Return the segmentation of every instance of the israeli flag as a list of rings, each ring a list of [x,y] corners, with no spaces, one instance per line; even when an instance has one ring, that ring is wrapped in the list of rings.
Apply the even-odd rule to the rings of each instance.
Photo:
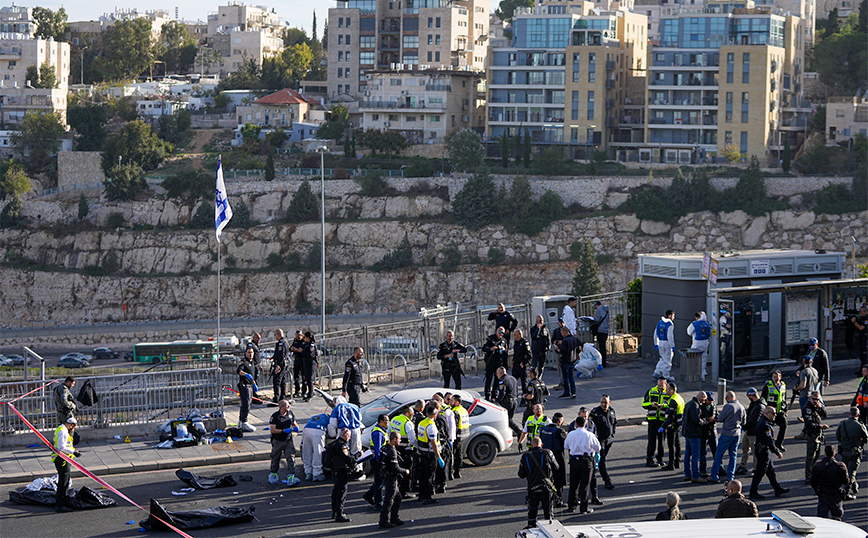
[[[233,214],[229,204],[225,186],[222,168],[222,159],[218,159],[218,166],[216,178],[216,193],[215,216],[216,237],[219,242],[221,233],[231,219]]]

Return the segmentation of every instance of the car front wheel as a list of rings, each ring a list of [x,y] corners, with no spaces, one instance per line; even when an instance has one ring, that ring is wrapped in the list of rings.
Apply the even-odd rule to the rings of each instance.
[[[491,464],[498,452],[497,443],[495,439],[488,435],[480,435],[471,440],[467,449],[467,458],[476,466],[485,466]]]

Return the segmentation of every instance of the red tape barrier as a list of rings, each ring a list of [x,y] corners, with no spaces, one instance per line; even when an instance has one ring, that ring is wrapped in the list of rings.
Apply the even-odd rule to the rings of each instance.
[[[273,404],[273,402],[268,401],[253,397],[252,399],[259,402],[267,404]],[[227,386],[224,386],[223,388],[230,391],[240,395],[240,392],[231,388]]]
[[[23,416],[11,402],[0,402],[9,406],[15,414],[19,416],[24,423],[33,431],[46,446],[70,464],[79,470],[86,476],[90,478],[119,496],[137,508],[147,513],[171,529],[184,538],[194,538],[171,524],[150,514],[149,509],[145,509],[120,491],[94,474],[65,454],[56,450],[50,442]]]
[[[48,386],[53,384],[59,382],[59,380],[53,380],[39,387],[8,402],[0,402],[0,404],[6,403],[10,404],[38,391],[43,389]]]

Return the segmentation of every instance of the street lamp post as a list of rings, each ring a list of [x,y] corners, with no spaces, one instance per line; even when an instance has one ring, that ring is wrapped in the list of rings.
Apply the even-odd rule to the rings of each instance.
[[[325,333],[326,327],[326,309],[325,286],[325,219],[324,186],[324,154],[327,150],[327,146],[321,146],[316,150],[321,153],[321,327],[320,338]]]
[[[85,46],[81,48],[81,59],[80,84],[84,85],[83,78],[83,74],[84,56],[84,52],[88,47],[89,46]]]

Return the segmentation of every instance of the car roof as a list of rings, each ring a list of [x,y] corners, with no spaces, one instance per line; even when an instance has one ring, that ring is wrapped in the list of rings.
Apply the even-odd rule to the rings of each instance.
[[[419,400],[429,400],[435,393],[439,392],[443,394],[447,392],[460,395],[463,401],[472,401],[477,398],[480,398],[480,394],[476,391],[462,390],[456,390],[444,389],[440,387],[433,386],[428,387],[409,389],[386,394],[387,397],[401,404],[405,404]]]

